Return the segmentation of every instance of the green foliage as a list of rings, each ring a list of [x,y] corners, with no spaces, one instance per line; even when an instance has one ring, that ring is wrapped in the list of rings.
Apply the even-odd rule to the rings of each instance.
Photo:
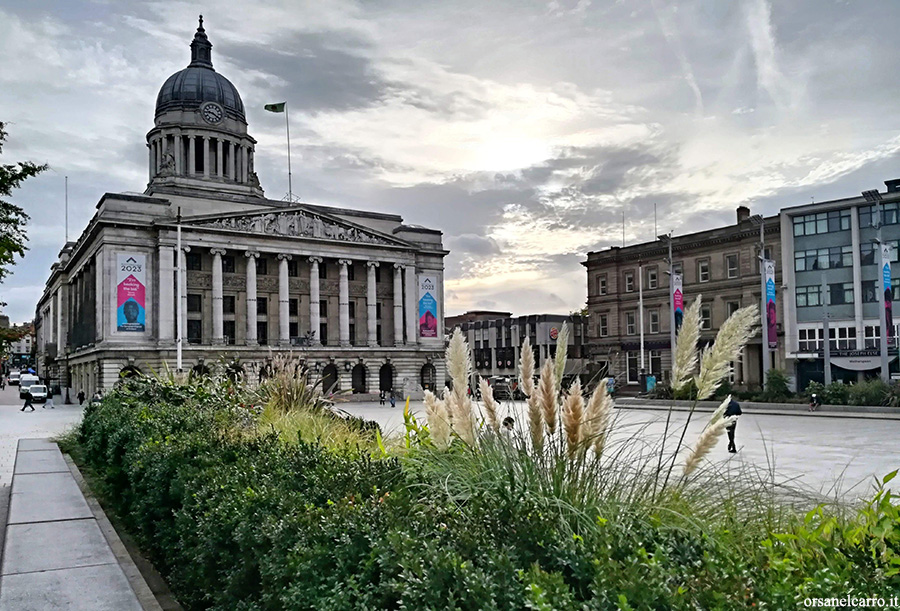
[[[39,165],[29,162],[20,162],[11,164],[0,164],[0,282],[9,274],[9,267],[15,264],[15,255],[23,257],[26,249],[27,236],[25,232],[25,226],[29,218],[22,208],[6,201],[2,198],[11,197],[13,190],[18,189],[25,180],[35,176],[47,169],[47,164]],[[7,136],[4,123],[0,121],[0,154]]]
[[[878,378],[860,382],[850,385],[848,401],[850,405],[861,405],[878,406],[885,405],[890,394],[890,386]]]
[[[767,372],[765,388],[763,395],[765,401],[776,402],[790,398],[792,394],[789,387],[787,376],[784,371],[774,368]]]
[[[896,583],[900,542],[897,508],[885,477],[872,500],[850,519],[821,506],[803,518],[780,518],[783,512],[765,492],[724,480],[716,473],[698,484],[651,494],[650,481],[634,477],[635,457],[623,455],[635,440],[607,446],[605,463],[551,460],[527,451],[519,440],[486,436],[476,449],[458,444],[439,452],[427,442],[427,429],[409,415],[405,420],[407,444],[396,458],[377,432],[369,450],[310,437],[302,428],[290,439],[267,419],[248,407],[240,388],[198,381],[182,387],[172,380],[127,379],[99,404],[87,407],[77,438],[66,440],[102,483],[101,492],[166,578],[186,609],[257,610],[306,609],[674,609],[793,608],[797,601],[833,582],[873,594]]]

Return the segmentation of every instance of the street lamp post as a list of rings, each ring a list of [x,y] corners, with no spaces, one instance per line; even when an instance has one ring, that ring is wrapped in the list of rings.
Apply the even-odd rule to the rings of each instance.
[[[873,206],[874,225],[876,229],[876,236],[875,241],[878,247],[879,259],[879,281],[880,289],[878,299],[880,310],[879,320],[881,329],[880,336],[881,379],[889,384],[890,378],[888,356],[888,347],[889,327],[893,322],[887,318],[888,311],[886,307],[885,300],[888,291],[892,290],[890,283],[890,260],[884,256],[885,252],[885,245],[882,240],[882,217],[881,204],[882,198],[878,190],[862,191],[863,198]]]
[[[765,218],[761,215],[754,215],[749,219],[760,226],[759,260],[759,264],[761,288],[760,307],[761,329],[761,343],[762,361],[761,384],[763,389],[765,389],[767,374],[771,367],[771,358],[768,343],[767,287],[766,285],[765,254]]]
[[[672,249],[673,251],[672,240],[672,233],[670,233],[658,236],[658,239],[667,240],[668,250],[668,256],[667,260],[668,266],[669,288],[669,301],[670,353],[673,367],[674,364],[674,357],[676,338],[676,327],[674,297],[675,286],[674,281],[674,267]]]

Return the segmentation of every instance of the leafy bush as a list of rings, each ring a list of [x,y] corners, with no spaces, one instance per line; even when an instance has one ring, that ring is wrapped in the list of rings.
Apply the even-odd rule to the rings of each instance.
[[[789,398],[792,394],[789,387],[787,376],[784,371],[774,368],[767,372],[765,388],[763,394],[763,400],[770,402],[778,402]]]
[[[880,406],[886,404],[890,391],[889,385],[877,378],[855,383],[850,386],[848,401],[850,405],[857,405]]]

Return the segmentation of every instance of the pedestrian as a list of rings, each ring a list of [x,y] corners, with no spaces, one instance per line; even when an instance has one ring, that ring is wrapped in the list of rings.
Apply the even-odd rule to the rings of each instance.
[[[729,441],[728,446],[728,451],[731,453],[736,453],[735,438],[735,431],[738,417],[743,413],[739,404],[736,400],[732,399],[725,410],[724,417],[733,419],[726,425],[726,429]]]
[[[25,402],[23,406],[20,411],[24,412],[26,408],[30,407],[32,412],[36,410],[33,405],[33,396],[30,390],[26,390],[25,397]]]
[[[53,391],[52,387],[48,385],[47,388],[47,395],[45,403],[43,407],[45,409],[48,407],[52,409],[55,409],[53,398]]]
[[[91,402],[93,404],[99,404],[102,400],[102,392],[99,388],[94,394],[92,397]]]
[[[392,408],[396,407],[396,401],[395,396],[393,391],[391,391],[390,394],[390,405]]]
[[[510,439],[514,436],[515,432],[515,420],[510,416],[508,416],[503,419],[501,428],[501,432],[505,438]]]
[[[1,375],[0,376],[0,390],[4,390],[6,386],[6,377]]]
[[[816,393],[812,393],[810,400],[809,407],[809,411],[814,411],[821,405],[821,401]]]
[[[86,397],[84,390],[83,389],[78,392],[77,396],[79,403],[79,405],[82,405]]]
[[[385,391],[381,389],[379,399],[381,407],[382,406],[384,406],[386,402],[385,401]]]

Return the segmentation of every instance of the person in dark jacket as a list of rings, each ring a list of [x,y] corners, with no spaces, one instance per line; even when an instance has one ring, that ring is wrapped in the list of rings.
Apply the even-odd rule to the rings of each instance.
[[[78,401],[79,401],[79,405],[82,405],[86,397],[84,390],[80,390],[77,395]]]
[[[30,407],[32,412],[36,410],[33,405],[33,396],[29,389],[25,394],[24,400],[25,400],[24,404],[20,411],[24,412],[26,408]]]
[[[736,453],[735,438],[735,434],[737,419],[742,413],[741,407],[738,402],[732,399],[726,408],[724,414],[724,418],[735,417],[726,427],[726,431],[729,438],[728,451],[732,453]]]

